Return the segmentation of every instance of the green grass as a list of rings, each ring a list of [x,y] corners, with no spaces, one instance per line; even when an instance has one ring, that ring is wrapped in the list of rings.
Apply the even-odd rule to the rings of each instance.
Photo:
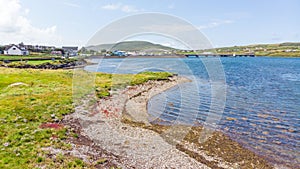
[[[38,127],[45,122],[50,122],[52,119],[51,115],[53,114],[60,119],[65,115],[73,112],[74,110],[72,95],[72,88],[73,70],[48,70],[26,69],[20,69],[0,68],[0,160],[0,168],[21,168],[25,169],[30,168],[34,168],[45,165],[49,168],[72,168],[93,167],[74,157],[63,156],[59,157],[55,160],[48,158],[41,148],[49,146],[65,149],[71,147],[62,141],[68,137],[74,137],[74,133],[71,133],[64,128],[58,130],[50,129],[43,129]],[[149,80],[159,80],[166,79],[172,74],[166,73],[156,73],[147,72],[136,75],[114,75],[101,73],[97,73],[95,77],[95,89],[98,97],[104,97],[109,95],[109,90],[115,87],[123,87],[127,85],[134,85],[143,83]],[[13,86],[16,82],[20,85]],[[49,139],[53,137],[58,139]],[[90,72],[89,75],[94,76]]]
[[[165,72],[145,72],[138,74],[134,75],[124,74],[111,74],[99,73],[96,75],[95,84],[96,93],[99,98],[103,97],[108,96],[111,89],[114,90],[130,85],[132,86],[135,85],[141,84],[149,80],[165,80],[172,75],[172,74]]]
[[[31,55],[25,56],[9,55],[0,55],[0,60],[26,60],[38,58],[62,58],[58,56],[55,56],[47,54],[42,54],[40,55]]]
[[[231,55],[235,53],[237,55],[242,54],[253,53],[257,56],[261,56],[282,57],[300,57],[300,48],[299,43],[282,43],[280,44],[261,44],[242,46],[224,47],[218,48],[201,50],[194,52],[189,51],[183,52],[178,52],[178,54],[194,54],[206,52],[211,52],[219,54],[231,54]]]
[[[28,56],[24,56],[10,55],[0,55],[0,59],[2,60],[17,59],[21,59],[34,58],[38,58],[41,56],[36,55]]]
[[[38,65],[46,63],[53,63],[53,61],[51,60],[30,60],[26,62],[28,63],[26,64],[34,65]]]
[[[52,65],[57,65],[62,64],[73,63],[77,61],[77,59],[57,59],[53,61],[50,59],[45,60],[38,59],[36,60],[28,60],[18,61],[14,61],[7,63],[0,61],[0,66],[2,66],[6,67],[6,66],[14,68],[22,66],[27,66],[25,65],[34,66],[38,66],[43,65],[48,63]]]

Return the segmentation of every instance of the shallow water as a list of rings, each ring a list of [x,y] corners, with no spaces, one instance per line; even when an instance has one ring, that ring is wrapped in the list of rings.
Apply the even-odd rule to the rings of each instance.
[[[264,156],[271,161],[278,163],[291,164],[300,166],[300,95],[300,58],[278,58],[258,57],[256,58],[221,58],[221,62],[224,69],[227,90],[225,108],[220,120],[216,118],[217,128],[227,134],[233,139],[239,142],[248,148]],[[212,96],[211,91],[211,85],[212,81],[207,72],[204,63],[198,58],[191,58],[179,59],[171,58],[165,59],[115,59],[93,60],[96,62],[102,62],[98,65],[87,66],[85,70],[115,73],[136,73],[144,71],[165,71],[174,72],[193,79],[193,82],[180,85],[152,98],[148,104],[149,115],[160,118],[169,124],[176,122],[192,124],[196,122],[203,123],[207,123],[207,118],[210,114]],[[214,76],[223,76],[220,73]],[[209,67],[210,71],[215,67]]]

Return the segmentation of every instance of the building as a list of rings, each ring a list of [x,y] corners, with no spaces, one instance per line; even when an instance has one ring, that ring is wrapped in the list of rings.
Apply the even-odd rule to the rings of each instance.
[[[53,52],[52,50],[50,54],[53,55],[62,56],[63,55],[62,51],[58,50],[54,50]]]
[[[14,45],[10,45],[5,48],[4,53],[6,55],[29,55],[29,51],[24,47],[19,46],[12,44]]]
[[[30,51],[35,52],[47,52],[55,50],[55,46],[48,46],[32,45],[25,45],[21,43],[20,42],[19,46],[23,46],[22,45],[27,49]]]
[[[65,56],[77,56],[78,54],[78,47],[62,47],[62,48],[64,52]]]
[[[113,52],[113,55],[116,56],[127,56],[127,53],[125,51],[121,51],[117,50]]]

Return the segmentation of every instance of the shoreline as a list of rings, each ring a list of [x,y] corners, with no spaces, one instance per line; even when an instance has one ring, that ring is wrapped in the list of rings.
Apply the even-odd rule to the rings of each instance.
[[[27,69],[50,69],[54,70],[61,69],[72,69],[81,68],[86,66],[91,63],[88,62],[88,60],[84,60],[84,59],[80,61],[66,61],[64,64],[63,62],[59,64],[48,63],[44,63],[35,65],[33,64],[29,64],[26,62],[10,62],[16,64],[11,64],[0,61],[0,67],[9,68]]]
[[[151,124],[148,121],[147,104],[149,99],[158,94],[179,84],[187,82],[190,80],[176,76],[166,81],[150,81],[138,86],[130,86],[123,90],[114,91],[111,97],[100,99],[91,107],[86,99],[84,104],[76,107],[76,112],[65,117],[64,123],[68,124],[68,121],[77,120],[76,131],[80,134],[79,138],[84,137],[89,139],[93,146],[97,146],[112,156],[108,162],[124,168],[147,168],[170,167],[179,168],[183,167],[192,168],[242,168],[254,166],[254,168],[274,168],[268,162],[252,152],[244,148],[219,131],[215,131],[212,137],[202,144],[199,144],[197,139],[202,131],[202,127],[188,127],[188,131],[183,139],[177,140],[168,140],[165,134],[170,129],[166,126]],[[177,131],[186,130],[188,126],[179,126]]]
[[[151,58],[155,59],[164,58],[189,58],[184,55],[182,54],[183,55],[177,54],[179,55],[173,54],[175,55],[162,55],[144,56],[139,56],[141,55],[135,56],[109,56],[95,55],[87,57],[86,59],[143,59],[147,58],[151,59]],[[259,55],[255,55],[255,57],[249,57],[252,58],[280,58],[295,59],[299,59],[300,57],[300,56],[279,56],[269,56]],[[200,56],[199,58],[234,58],[244,58],[242,57],[232,57],[234,56],[228,57],[223,57],[217,56],[219,57],[211,56],[206,57],[204,56]],[[193,58],[198,58],[196,57],[190,57]]]
[[[184,55],[177,55],[173,54],[175,55],[161,55],[145,56],[140,55],[134,56],[110,56],[96,55],[87,57],[87,59],[121,59],[128,58],[126,59],[135,58],[186,58],[186,56]]]

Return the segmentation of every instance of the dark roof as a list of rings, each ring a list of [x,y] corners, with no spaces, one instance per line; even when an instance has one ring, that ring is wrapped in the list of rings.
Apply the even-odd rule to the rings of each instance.
[[[7,50],[6,51],[14,45],[9,45],[5,46],[5,49],[3,50]]]
[[[22,49],[17,45],[16,45],[13,44],[9,45],[5,47],[5,51],[6,51],[12,47],[14,46],[20,50],[22,51],[26,51],[27,49],[24,50]]]
[[[78,47],[64,47],[63,45],[62,49],[67,50],[78,50]]]

